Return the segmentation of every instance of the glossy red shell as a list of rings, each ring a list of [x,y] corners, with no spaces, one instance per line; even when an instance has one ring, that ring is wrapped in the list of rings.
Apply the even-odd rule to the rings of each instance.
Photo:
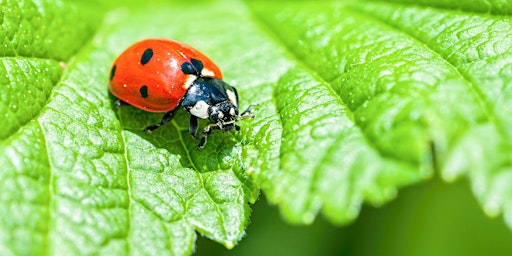
[[[176,108],[186,93],[191,84],[197,77],[193,75],[184,74],[181,69],[181,65],[185,62],[190,62],[191,58],[199,60],[203,63],[204,67],[203,72],[205,76],[214,77],[222,80],[222,75],[220,70],[210,59],[200,52],[193,48],[185,44],[173,40],[163,39],[149,39],[135,43],[124,51],[114,62],[111,68],[110,84],[109,89],[114,96],[131,105],[149,112],[167,112]],[[147,54],[143,60],[144,52],[149,49],[153,52],[149,59]]]

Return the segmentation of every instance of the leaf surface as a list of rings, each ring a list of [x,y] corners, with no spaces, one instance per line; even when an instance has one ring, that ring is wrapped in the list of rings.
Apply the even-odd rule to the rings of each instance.
[[[260,187],[271,203],[277,204],[286,220],[293,223],[311,223],[320,212],[333,223],[342,224],[355,220],[363,203],[380,205],[394,198],[400,188],[432,177],[437,170],[448,182],[464,176],[471,181],[476,196],[488,214],[494,216],[503,212],[508,223],[512,223],[510,208],[512,140],[511,124],[512,42],[510,10],[498,1],[463,1],[456,4],[446,1],[421,2],[413,6],[405,0],[393,2],[285,2],[269,4],[265,2],[209,1],[180,4],[175,2],[149,1],[142,7],[139,2],[82,4],[77,1],[9,0],[0,5],[2,22],[0,80],[4,89],[0,95],[0,111],[3,117],[0,139],[0,255],[145,254],[187,255],[192,253],[197,234],[204,235],[230,248],[239,242],[249,221],[249,204],[258,199]],[[151,134],[142,132],[143,128],[156,123],[162,116],[127,107],[117,108],[107,88],[110,65],[115,57],[131,44],[143,38],[174,38],[198,48],[222,68],[225,81],[239,89],[241,110],[253,103],[257,103],[256,118],[239,122],[241,132],[211,134],[204,150],[196,151],[197,141],[188,134],[188,116],[183,110],[168,124]]]
[[[380,161],[388,157],[399,163],[411,165],[422,178],[438,169],[446,180],[452,180],[463,175],[471,180],[475,194],[488,214],[493,216],[503,211],[510,224],[510,167],[512,152],[510,132],[510,88],[512,73],[510,73],[512,35],[510,31],[511,20],[505,17],[391,3],[379,2],[349,3],[323,2],[319,4],[289,4],[271,7],[258,3],[254,3],[255,14],[303,65],[314,71],[335,92],[347,109],[355,127],[364,135],[367,146],[376,150]],[[507,6],[492,2],[489,10],[498,13],[508,13]],[[351,162],[350,154],[337,154],[327,158],[336,158],[338,163]],[[314,171],[308,171],[312,176],[297,175],[296,181],[302,179],[319,184]],[[471,10],[481,10],[476,1],[459,2]],[[294,198],[300,193],[278,192],[269,196]],[[452,4],[434,0],[431,5],[452,8]],[[318,196],[321,204],[328,205],[332,198]],[[321,111],[316,111],[318,116],[331,111],[333,107],[326,107]],[[373,201],[367,194],[356,193],[363,200]],[[295,104],[300,112],[305,112],[299,99]],[[352,193],[337,193],[330,196],[347,197]],[[295,205],[292,200],[284,200],[281,205]],[[312,141],[302,148],[314,147],[318,142]],[[296,125],[293,130],[298,132],[304,128]],[[304,214],[304,210],[298,210],[295,215]],[[316,200],[310,195],[310,203]],[[329,216],[329,210],[323,210]]]

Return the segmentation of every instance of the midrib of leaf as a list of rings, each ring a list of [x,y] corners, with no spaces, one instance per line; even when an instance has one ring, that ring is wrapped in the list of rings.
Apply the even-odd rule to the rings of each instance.
[[[131,185],[131,171],[130,166],[128,160],[127,141],[124,132],[120,132],[121,136],[123,145],[123,157],[125,160],[125,164],[127,169],[126,171],[126,175],[127,193],[129,198],[128,203],[127,210],[128,208],[127,214],[128,218],[127,219],[127,231],[126,236],[125,238],[127,242],[126,244],[127,248],[126,253],[127,251],[127,255],[131,255],[131,245],[129,241],[128,242],[130,235],[131,237],[132,230],[131,226],[132,224],[132,220],[131,213],[133,210],[132,206],[133,202],[133,199]],[[121,118],[119,114],[119,111],[117,115]]]
[[[202,170],[197,167],[194,162],[191,156],[190,149],[186,145],[182,135],[182,131],[188,131],[188,129],[182,129],[175,120],[172,120],[171,123],[175,130],[177,135],[178,135],[178,139],[181,145],[184,152],[186,152],[187,159],[190,164],[192,169],[197,173],[196,175],[200,181],[203,190],[207,192],[211,199],[215,202],[214,206],[217,213],[221,220],[222,226],[221,224],[222,230],[220,231],[224,234],[227,234],[225,225],[226,223],[223,215],[219,208],[217,203],[206,188],[203,175],[201,173]],[[232,241],[226,243],[228,247],[233,247],[234,245]],[[201,227],[195,226],[197,229]]]
[[[197,171],[201,171],[195,166],[194,162],[191,157],[190,151],[187,147],[185,143],[182,135],[181,132],[183,129],[177,124],[175,120],[172,120],[171,123],[174,127],[177,132],[178,138],[183,149],[186,153],[187,158],[192,168]],[[201,177],[201,182],[203,183],[201,175],[197,175],[200,177]]]

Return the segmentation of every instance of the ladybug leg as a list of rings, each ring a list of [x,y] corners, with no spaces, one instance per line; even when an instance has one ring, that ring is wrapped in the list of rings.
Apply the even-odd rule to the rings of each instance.
[[[198,125],[198,119],[195,115],[191,115],[190,120],[189,133],[195,138],[200,140],[200,142],[197,147],[196,149],[199,150],[203,148],[206,143],[206,139],[209,134],[213,128],[219,129],[217,125],[213,124],[207,125],[203,131],[200,135],[200,136],[197,135]]]
[[[119,99],[115,102],[115,105],[119,107],[124,106],[129,106],[130,104],[126,102]]]
[[[201,140],[196,149],[199,150],[203,148],[206,143],[207,139],[207,137],[211,132],[213,130],[217,130],[222,129],[216,124],[208,124],[204,129],[202,133]]]
[[[179,108],[176,108],[166,113],[165,114],[159,122],[155,125],[149,126],[144,129],[145,132],[151,132],[162,126],[168,122],[171,121],[174,116],[176,112]]]
[[[202,149],[205,145],[206,143],[206,139],[207,137],[205,136],[201,138],[200,142],[196,148],[197,151],[198,149],[198,151]]]
[[[199,137],[196,135],[198,128],[198,121],[196,116],[192,115],[191,115],[190,119],[190,123],[189,130],[190,135],[197,139],[201,139],[201,137]]]

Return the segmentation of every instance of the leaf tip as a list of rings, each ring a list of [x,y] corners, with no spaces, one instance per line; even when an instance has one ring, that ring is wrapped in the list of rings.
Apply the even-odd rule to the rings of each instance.
[[[499,206],[503,203],[499,201],[501,200],[496,200],[496,198],[493,198],[488,200],[484,203],[483,208],[486,215],[490,217],[497,217],[501,212],[501,207]]]
[[[307,225],[308,225],[312,224],[315,219],[316,215],[315,213],[307,212],[309,213],[305,213],[302,218],[302,222]]]
[[[235,244],[235,242],[229,240],[224,243],[224,244],[226,248],[231,250],[232,249],[234,248]]]

